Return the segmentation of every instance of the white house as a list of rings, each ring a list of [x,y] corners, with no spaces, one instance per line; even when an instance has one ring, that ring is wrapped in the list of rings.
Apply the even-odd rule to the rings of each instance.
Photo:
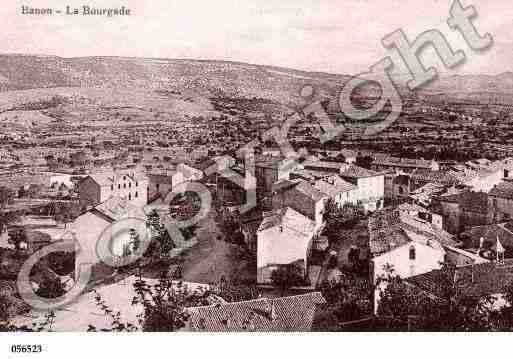
[[[307,259],[311,248],[312,240],[318,231],[315,222],[289,207],[266,213],[264,218],[257,232],[257,282],[261,284],[270,283],[272,272],[280,266],[292,264],[296,264],[303,268],[305,276],[307,268]]]
[[[354,193],[358,202],[362,204],[365,210],[374,211],[382,208],[384,199],[384,186],[385,188],[384,174],[363,168],[352,164],[341,169],[340,176],[343,179],[349,182],[357,187]]]
[[[415,276],[440,268],[446,259],[446,252],[445,247],[454,247],[456,243],[453,236],[428,222],[412,215],[403,209],[385,209],[374,214],[369,220],[368,224],[369,234],[370,268],[371,277],[374,284],[378,284],[379,279],[387,275],[390,269],[394,270],[391,274],[404,278]],[[375,294],[375,311],[379,300],[380,290],[384,289],[383,284],[377,287]]]
[[[91,208],[86,212],[76,218],[71,228],[78,250],[75,273],[77,274],[81,264],[95,264],[101,262],[96,249],[100,238],[110,238],[111,254],[117,256],[123,256],[132,239],[129,233],[130,228],[136,230],[139,235],[143,236],[147,233],[146,222],[146,218],[142,207],[135,206],[125,198],[111,196],[106,201]]]
[[[95,206],[105,201],[114,196],[124,198],[133,206],[142,207],[147,203],[148,179],[147,175],[132,171],[113,171],[93,174],[84,178],[79,184],[79,198],[80,206],[85,209],[91,206]]]
[[[387,251],[374,256],[371,260],[372,275],[373,283],[377,284],[380,278],[387,275],[387,270],[391,268],[394,274],[402,278],[406,278],[429,272],[436,269],[440,269],[445,257],[445,251],[442,245],[435,240],[431,240],[421,235],[401,229],[390,237],[391,240],[398,242]],[[377,287],[375,294],[375,311],[379,304],[379,295],[380,289],[384,289],[382,285]],[[403,236],[403,239],[398,240],[398,236]]]

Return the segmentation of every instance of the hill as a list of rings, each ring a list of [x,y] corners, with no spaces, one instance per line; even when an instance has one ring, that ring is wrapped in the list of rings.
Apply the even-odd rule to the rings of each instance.
[[[347,80],[349,76],[308,72],[269,66],[263,66],[232,62],[217,61],[157,59],[107,57],[65,58],[50,56],[0,55],[0,92],[19,90],[64,87],[90,87],[135,88],[180,93],[191,91],[199,95],[209,97],[229,97],[262,98],[286,104],[296,104],[300,101],[299,92],[304,85],[313,85],[320,93],[334,95]]]

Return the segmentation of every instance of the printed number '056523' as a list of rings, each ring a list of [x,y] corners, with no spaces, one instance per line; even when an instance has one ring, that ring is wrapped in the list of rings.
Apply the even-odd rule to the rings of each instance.
[[[12,345],[11,348],[11,352],[14,353],[41,353],[43,349],[41,345]]]

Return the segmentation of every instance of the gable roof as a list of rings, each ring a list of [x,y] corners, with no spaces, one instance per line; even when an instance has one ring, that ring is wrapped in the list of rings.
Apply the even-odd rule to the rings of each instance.
[[[315,203],[327,197],[327,195],[318,189],[313,186],[309,183],[305,181],[301,181],[298,185],[294,187],[294,190],[296,190],[308,197],[312,199]]]
[[[483,295],[496,295],[504,292],[504,287],[513,281],[513,259],[508,259],[502,262],[487,262],[448,269],[448,273],[441,270],[436,270],[405,279],[410,283],[438,297],[443,297],[443,277],[450,278],[454,286],[458,289],[470,295],[482,296]]]
[[[212,305],[208,306],[187,308],[190,315],[188,329],[192,331],[260,331],[264,332],[279,331],[307,331],[311,330],[318,306],[327,302],[319,291],[306,294],[279,298],[264,298],[246,301]]]
[[[308,235],[315,230],[315,223],[307,217],[293,209],[289,207],[285,207],[280,209],[268,212],[264,212],[262,222],[259,227],[258,231],[260,232],[276,226],[281,226],[285,229],[289,228],[295,232],[304,235]]]
[[[387,208],[375,213],[370,217],[368,222],[369,238],[369,247],[372,254],[377,255],[397,248],[407,243],[421,238],[427,241],[432,240],[444,246],[456,246],[458,243],[454,240],[454,236],[421,219],[407,214],[395,208]]]

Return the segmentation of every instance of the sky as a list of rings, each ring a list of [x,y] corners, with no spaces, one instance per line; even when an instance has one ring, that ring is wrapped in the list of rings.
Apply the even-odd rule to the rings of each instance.
[[[242,61],[249,63],[280,66],[305,70],[355,75],[367,71],[369,67],[386,56],[392,56],[397,74],[406,71],[394,51],[385,49],[380,42],[383,37],[400,28],[411,40],[424,31],[435,28],[445,35],[454,50],[462,49],[468,60],[455,70],[446,71],[450,74],[495,74],[513,70],[513,7],[510,0],[461,0],[463,6],[474,5],[479,14],[473,21],[480,34],[491,33],[495,43],[485,52],[475,53],[466,44],[461,35],[446,24],[452,0],[253,0],[240,1],[232,0],[111,0],[103,1],[67,0],[3,0],[0,12],[3,22],[0,34],[0,53],[46,54],[64,57],[105,56],[183,58]],[[85,4],[98,8],[126,6],[132,10],[133,15],[127,17],[77,16],[56,15],[50,16],[29,16],[20,14],[22,5],[65,10],[65,6],[78,7]],[[444,72],[442,63],[434,58],[434,51],[426,49],[422,56],[427,65],[434,65]]]

